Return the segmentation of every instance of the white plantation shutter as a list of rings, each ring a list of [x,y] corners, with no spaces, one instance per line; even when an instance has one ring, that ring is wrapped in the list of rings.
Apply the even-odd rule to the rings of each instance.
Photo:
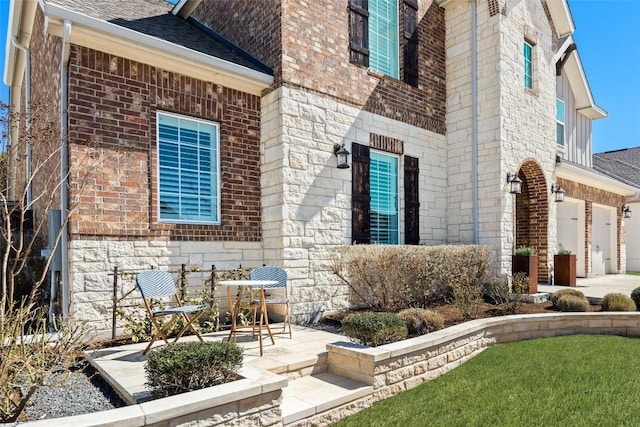
[[[399,46],[398,7],[397,0],[369,0],[369,31],[370,67],[386,74],[394,78],[398,78],[399,72],[398,60],[399,56],[398,50]]]
[[[398,225],[399,221],[398,208],[398,157],[391,156],[371,151],[370,156],[370,194],[371,198],[370,207],[370,219],[371,243],[390,244],[398,244]]]
[[[159,198],[160,204],[159,212],[161,220],[184,222],[200,222],[215,223],[219,222],[218,207],[218,128],[216,124],[162,113],[158,113]]]

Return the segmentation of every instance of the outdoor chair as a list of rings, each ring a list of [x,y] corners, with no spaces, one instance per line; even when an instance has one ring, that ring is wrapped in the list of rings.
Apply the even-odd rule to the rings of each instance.
[[[250,280],[270,280],[277,281],[277,284],[264,286],[265,300],[266,305],[274,305],[276,304],[285,306],[285,314],[282,333],[285,333],[288,325],[289,335],[291,339],[290,308],[290,303],[288,295],[287,282],[287,274],[285,270],[281,268],[273,266],[263,266],[252,270],[249,276]],[[252,301],[253,311],[253,322],[255,327],[257,310],[260,306],[260,300],[256,298]],[[274,294],[273,291],[275,291],[281,295]],[[263,314],[268,317],[268,313]]]
[[[207,307],[206,305],[183,305],[177,292],[173,277],[167,271],[155,270],[148,270],[140,273],[136,276],[136,284],[142,295],[145,307],[155,331],[151,340],[142,355],[146,354],[157,339],[162,338],[167,345],[169,343],[166,334],[175,322],[182,318],[184,321],[184,325],[173,342],[177,342],[189,328],[198,338],[201,342],[203,340],[193,324],[204,312]],[[153,310],[151,298],[173,297],[177,305],[175,307]],[[157,319],[165,316],[171,316],[171,320],[161,326]],[[191,318],[188,314],[192,314]]]

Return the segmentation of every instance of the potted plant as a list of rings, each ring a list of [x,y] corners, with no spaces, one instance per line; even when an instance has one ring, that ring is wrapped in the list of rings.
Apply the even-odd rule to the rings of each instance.
[[[512,258],[512,274],[523,273],[529,278],[529,294],[537,293],[538,289],[538,256],[535,251],[535,248],[528,246],[521,246],[516,249]]]
[[[563,248],[561,244],[558,252],[554,257],[555,285],[576,287],[576,255],[571,253],[571,250]]]

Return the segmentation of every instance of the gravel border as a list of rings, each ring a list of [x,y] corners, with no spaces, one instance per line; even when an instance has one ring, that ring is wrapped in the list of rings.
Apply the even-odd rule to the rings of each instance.
[[[24,411],[30,421],[77,415],[107,410],[127,406],[113,390],[85,359],[78,366],[73,368],[68,372],[54,373],[47,377],[46,382],[53,385],[40,387],[31,398],[27,404]]]

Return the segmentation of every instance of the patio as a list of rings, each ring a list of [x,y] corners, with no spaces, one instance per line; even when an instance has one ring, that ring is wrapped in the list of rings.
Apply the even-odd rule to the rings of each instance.
[[[288,334],[274,334],[275,346],[266,339],[263,356],[259,357],[259,342],[248,333],[238,333],[238,343],[244,350],[244,362],[240,374],[266,392],[275,392],[281,399],[279,406],[271,409],[279,413],[282,425],[302,425],[305,421],[331,410],[353,412],[355,407],[366,405],[372,395],[377,395],[376,382],[372,382],[360,371],[372,363],[378,363],[382,349],[370,349],[354,356],[349,352],[360,351],[343,336],[319,330],[293,325],[293,337],[289,339]],[[184,399],[174,395],[174,406],[167,408],[167,404],[157,405],[149,399],[149,393],[145,387],[144,364],[146,357],[141,354],[147,343],[139,343],[94,351],[88,354],[91,363],[129,405],[155,405],[157,411],[167,413],[176,412],[179,419],[181,407],[188,404]],[[604,322],[615,329],[623,326],[628,329],[618,332],[623,335],[637,335],[636,316],[616,314],[614,319],[620,316],[628,316],[620,320],[609,320],[609,315],[605,313],[583,316],[586,323],[567,323],[564,314],[558,313],[531,320],[535,326],[523,329],[525,335],[538,330],[542,336],[553,335],[564,332],[553,332],[554,328],[563,328],[571,326],[572,330],[594,333],[591,325],[601,327]],[[640,276],[610,275],[591,279],[578,279],[577,289],[592,299],[598,299],[610,292],[621,292],[627,294],[640,285]],[[243,398],[245,391],[231,390],[229,383],[224,390],[209,393],[206,402],[196,403],[202,406],[223,400],[233,395],[238,399],[255,403],[257,397]],[[449,340],[459,335],[468,336],[470,324],[450,328],[423,338],[427,341],[439,341],[440,333]],[[203,335],[204,340],[227,340],[228,330],[216,333]],[[567,287],[540,285],[540,292],[552,293]],[[504,339],[512,339],[511,327],[506,326]],[[481,324],[493,325],[497,321],[484,319]],[[144,408],[145,420],[150,420],[149,409]],[[522,329],[523,318],[510,320],[519,322]],[[414,352],[412,340],[408,340],[407,344]],[[471,356],[462,354],[462,361]],[[273,326],[276,331],[281,325],[277,324]],[[542,332],[547,327],[552,329],[548,332]],[[457,365],[454,361],[447,369]],[[195,338],[185,337],[185,341]]]
[[[283,392],[281,406],[283,424],[289,424],[331,408],[336,407],[371,393],[371,387],[363,383],[328,372],[327,357],[327,344],[347,340],[340,335],[296,325],[292,325],[293,333],[291,340],[287,334],[274,334],[275,346],[266,338],[264,346],[264,355],[260,358],[258,338],[252,339],[251,333],[238,332],[238,343],[244,350],[244,360],[240,375],[257,381],[269,374],[278,374]],[[133,405],[150,400],[150,395],[145,386],[144,364],[147,357],[141,354],[148,343],[137,343],[88,352],[87,355],[90,362],[119,394],[127,404]],[[229,331],[202,335],[205,341],[219,341],[228,339]],[[197,340],[195,337],[184,337],[181,341]],[[283,325],[275,324],[272,328],[277,331]]]

